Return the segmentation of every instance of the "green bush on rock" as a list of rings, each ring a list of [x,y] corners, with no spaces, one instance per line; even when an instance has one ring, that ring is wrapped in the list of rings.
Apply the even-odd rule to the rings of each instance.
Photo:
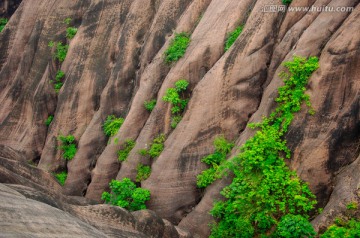
[[[244,27],[245,26],[238,26],[235,30],[229,33],[225,42],[224,50],[226,51],[233,45],[236,40],[240,35]]]
[[[190,43],[190,35],[186,33],[175,33],[175,37],[171,42],[168,48],[165,52],[165,62],[168,63],[176,62],[177,61],[185,54],[186,50]]]
[[[49,115],[46,121],[45,120],[45,125],[47,126],[51,126],[50,125],[53,120],[54,116],[53,115]]]
[[[70,160],[74,158],[77,151],[75,139],[76,138],[72,135],[64,136],[60,135],[57,139],[61,142],[61,146],[58,148],[63,151],[62,156],[65,160]]]
[[[305,94],[306,86],[311,75],[319,66],[317,57],[304,58],[300,57],[294,57],[293,61],[285,62],[284,65],[289,72],[280,74],[286,84],[279,88],[279,97],[275,100],[279,105],[268,117],[264,117],[262,122],[249,125],[254,129],[258,129],[254,136],[247,140],[236,157],[229,161],[217,167],[215,173],[222,174],[225,168],[233,173],[234,177],[231,184],[223,189],[221,193],[226,200],[215,203],[211,213],[218,220],[212,227],[211,237],[258,237],[271,235],[275,232],[278,224],[283,225],[279,227],[281,233],[283,227],[288,227],[290,222],[294,220],[301,220],[305,231],[309,231],[308,227],[303,221],[308,218],[308,214],[314,207],[316,201],[307,184],[300,180],[296,174],[287,167],[284,158],[290,158],[290,150],[286,147],[286,142],[283,138],[294,117],[294,113],[300,111],[302,102],[310,106],[309,96]],[[297,217],[287,217],[291,214]]]
[[[126,160],[130,152],[134,147],[135,145],[135,141],[130,139],[129,139],[127,140],[126,140],[124,145],[122,149],[118,151],[118,160],[122,162]]]
[[[2,32],[8,22],[8,19],[4,18],[0,18],[0,32]]]
[[[230,152],[234,146],[234,143],[229,142],[222,136],[218,137],[214,140],[214,142],[215,152],[205,157],[200,161],[207,164],[211,167],[209,169],[205,170],[200,174],[197,177],[197,186],[200,188],[204,188],[211,184],[212,183],[217,179],[221,177],[221,175],[217,173],[221,170],[218,170],[218,166],[226,160],[226,157]]]
[[[135,184],[128,178],[124,178],[122,181],[112,180],[109,185],[112,193],[105,192],[102,194],[102,198],[106,203],[122,207],[128,210],[133,211],[139,210],[146,209],[145,201],[150,200],[150,191],[142,188],[137,188]]]
[[[155,108],[157,100],[156,102],[156,99],[152,99],[154,100],[146,101],[144,103],[144,107],[150,112]]]
[[[66,36],[69,40],[73,39],[76,34],[78,30],[77,28],[73,27],[68,27],[66,30]]]
[[[274,236],[279,237],[287,238],[292,237],[300,237],[298,238],[304,237],[311,238],[315,237],[316,233],[310,222],[307,219],[300,215],[296,215],[288,214],[284,216],[283,216],[277,226],[276,235]]]
[[[105,134],[106,135],[110,137],[116,135],[123,123],[124,123],[125,119],[121,117],[118,118],[114,115],[109,115],[106,119],[103,125],[103,130]]]
[[[136,182],[140,182],[145,180],[150,176],[151,172],[151,167],[146,165],[139,164],[137,167],[137,174],[135,182],[136,180]]]
[[[69,174],[65,171],[62,172],[54,174],[55,177],[59,183],[60,183],[63,187],[65,183],[68,175]]]
[[[356,238],[360,237],[360,221],[356,221],[355,219],[351,219],[350,221],[346,222],[340,222],[343,224],[338,223],[330,226],[325,233],[320,236],[322,238]]]
[[[162,99],[163,101],[168,102],[171,104],[171,111],[173,116],[172,116],[171,126],[174,130],[175,129],[177,125],[181,120],[182,118],[181,114],[182,115],[187,105],[189,100],[185,98],[185,92],[189,84],[189,82],[183,79],[181,79],[175,83],[175,87],[173,88],[168,88],[165,94]]]

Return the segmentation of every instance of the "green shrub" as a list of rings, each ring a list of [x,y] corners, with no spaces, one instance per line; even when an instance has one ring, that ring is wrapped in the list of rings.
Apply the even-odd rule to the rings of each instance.
[[[62,156],[65,160],[69,160],[73,159],[77,151],[75,139],[76,138],[72,135],[64,136],[60,135],[57,139],[61,142],[61,146],[58,148],[63,152]]]
[[[8,19],[4,18],[0,18],[0,32],[2,32],[8,22]]]
[[[355,201],[354,201],[350,202],[350,203],[346,205],[347,210],[357,210],[358,208],[358,203]]]
[[[220,174],[218,174],[219,170],[217,170],[218,166],[225,161],[227,156],[230,152],[234,146],[234,143],[229,142],[223,137],[225,136],[219,136],[221,137],[217,137],[214,141],[215,152],[205,157],[201,160],[202,162],[207,164],[210,166],[209,169],[205,170],[200,174],[197,177],[197,186],[200,188],[204,188],[213,183],[216,179],[220,178]]]
[[[293,0],[282,0],[282,3],[285,5],[290,5],[292,1]]]
[[[58,182],[63,186],[64,186],[66,180],[68,175],[66,171],[65,171],[55,174],[54,175]]]
[[[105,134],[106,135],[110,137],[116,135],[123,123],[124,123],[125,119],[121,117],[118,118],[114,115],[109,115],[105,121],[103,125],[103,130]]]
[[[66,30],[66,36],[69,40],[73,39],[76,34],[78,30],[77,28],[73,27],[68,27]]]
[[[131,211],[141,210],[146,208],[145,202],[150,200],[150,191],[142,188],[137,188],[135,184],[128,178],[124,178],[122,181],[112,180],[109,185],[112,193],[105,192],[102,194],[102,198],[106,203],[122,207]]]
[[[165,62],[168,63],[175,62],[179,60],[185,54],[186,50],[190,43],[190,35],[186,33],[175,33],[175,38],[171,41],[169,46],[168,48],[165,52]]]
[[[48,47],[52,48],[53,46],[54,48],[55,42],[51,41],[50,42],[49,40]]]
[[[280,221],[277,227],[276,233],[276,237],[282,237],[286,238],[291,237],[300,237],[298,238],[305,237],[310,238],[315,237],[316,233],[310,222],[302,216],[300,215],[296,215],[288,214],[284,216],[283,216]]]
[[[57,80],[55,81],[59,81],[63,79],[65,75],[65,73],[63,71],[59,70],[56,75],[55,79]]]
[[[165,139],[166,139],[164,134],[161,134],[155,138],[152,143],[149,150],[148,149],[147,153],[151,158],[155,158],[159,156],[163,150],[164,149],[164,145]]]
[[[130,152],[134,147],[135,145],[135,141],[131,139],[129,139],[125,141],[125,146],[124,144],[123,149],[119,150],[118,153],[118,160],[122,162],[126,160]]]
[[[49,115],[46,121],[45,120],[45,125],[47,126],[51,126],[50,125],[53,120],[54,116],[53,115]]]
[[[156,105],[156,101],[157,103],[156,99],[152,99],[154,100],[146,101],[144,102],[144,106],[147,110],[151,112],[155,107]]]
[[[139,151],[138,149],[138,154],[144,156],[148,155],[148,151],[145,149],[140,149]]]
[[[184,93],[186,90],[189,84],[189,82],[183,79],[178,81],[177,81],[174,88],[168,88],[165,94],[162,99],[163,101],[168,102],[171,104],[171,111],[173,115],[172,117],[171,126],[174,130],[176,128],[177,124],[181,121],[182,117],[181,115],[182,115],[187,105],[189,100],[185,98],[185,94]]]
[[[171,128],[174,129],[177,127],[178,123],[182,120],[182,116],[172,116],[171,121]]]
[[[60,61],[58,62],[63,62],[65,60],[69,47],[69,45],[64,45],[60,42],[59,41],[56,45],[55,57],[54,55],[54,57]]]
[[[342,225],[337,225],[335,224],[330,226],[324,234],[319,237],[324,238],[356,238],[360,237],[360,221],[357,221],[353,219],[347,222]]]
[[[244,27],[244,26],[240,25],[242,26],[239,26],[233,31],[229,33],[225,42],[224,50],[227,51],[233,44],[239,36],[241,33]]]
[[[63,71],[59,70],[56,75],[55,78],[54,88],[57,93],[59,92],[63,85],[63,82],[61,80],[65,77],[65,73]]]
[[[140,182],[145,180],[150,176],[151,172],[151,167],[149,166],[144,165],[140,164],[137,167],[137,171],[136,182]]]
[[[311,75],[319,66],[317,57],[307,59],[300,57],[294,57],[293,61],[283,63],[289,73],[282,73],[281,76],[284,80],[285,85],[279,88],[279,95],[275,101],[279,104],[269,117],[264,117],[262,122],[249,125],[254,129],[258,129],[254,136],[247,140],[240,150],[239,154],[229,162],[225,162],[218,166],[216,173],[221,174],[225,168],[231,171],[234,176],[231,184],[223,189],[221,193],[226,200],[215,203],[211,213],[218,221],[213,227],[211,237],[220,237],[224,233],[228,237],[238,237],[244,230],[249,235],[241,237],[265,236],[272,233],[283,216],[290,214],[295,215],[300,215],[305,219],[309,218],[307,214],[314,208],[316,201],[307,184],[300,180],[295,172],[290,170],[286,164],[284,158],[290,158],[291,154],[283,138],[294,117],[294,113],[300,111],[302,102],[310,106],[309,96],[305,94],[306,86]],[[207,162],[218,161],[217,157],[209,159]]]
[[[72,19],[68,17],[68,18],[65,19],[64,22],[66,25],[70,25],[70,24],[72,20]]]

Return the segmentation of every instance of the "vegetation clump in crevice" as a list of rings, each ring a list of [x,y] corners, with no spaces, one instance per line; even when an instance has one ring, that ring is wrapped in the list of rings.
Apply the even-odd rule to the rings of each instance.
[[[62,82],[65,76],[65,73],[63,71],[59,70],[59,72],[58,70],[55,77],[54,88],[56,93],[58,93],[62,87],[63,86],[63,82]]]
[[[353,201],[349,203],[346,205],[347,210],[357,210],[358,209],[358,205],[357,201]]]
[[[211,237],[257,237],[273,235],[277,232],[282,232],[282,227],[288,229],[292,221],[300,221],[298,229],[305,232],[299,237],[307,236],[313,237],[308,220],[308,213],[313,209],[316,202],[315,197],[310,190],[307,184],[300,180],[295,172],[290,170],[286,164],[284,158],[290,158],[290,150],[286,147],[286,142],[283,138],[294,117],[294,113],[300,111],[302,102],[310,106],[309,96],[305,94],[306,86],[311,75],[319,66],[317,57],[304,58],[300,57],[294,57],[293,61],[285,62],[284,65],[289,72],[280,75],[284,80],[285,85],[279,88],[279,97],[275,100],[279,105],[269,117],[264,117],[262,122],[249,125],[254,129],[258,129],[254,136],[247,140],[236,157],[220,166],[220,175],[225,168],[233,173],[234,177],[231,184],[223,189],[221,193],[226,199],[215,203],[211,213],[217,221],[212,227]]]
[[[60,144],[59,148],[62,152],[62,157],[66,160],[71,160],[74,158],[77,151],[76,143],[75,138],[73,135],[64,136],[60,135],[57,139],[61,142],[61,146]]]
[[[320,237],[321,238],[340,238],[338,237],[345,238],[355,238],[360,237],[360,222],[359,220],[351,219],[349,221],[345,221],[339,218],[336,218],[334,224],[329,227],[328,228]]]
[[[46,127],[47,126],[51,126],[50,125],[53,120],[54,116],[53,115],[49,115],[45,122]]]
[[[103,192],[102,196],[102,200],[106,203],[121,207],[131,211],[141,210],[146,208],[145,202],[150,200],[150,192],[149,190],[137,187],[135,183],[128,178],[125,178],[120,181],[116,180],[112,180],[109,185],[112,193],[107,192]]]
[[[189,83],[187,80],[181,79],[176,82],[174,88],[168,88],[165,94],[162,99],[163,101],[168,102],[171,104],[171,111],[172,115],[171,120],[171,126],[174,130],[175,129],[177,125],[181,120],[182,119],[182,115],[188,103],[189,99],[186,98],[185,93],[188,87]]]
[[[186,33],[182,32],[184,33],[175,33],[175,37],[174,38],[170,43],[169,47],[168,48],[165,52],[165,62],[168,63],[176,62],[177,61],[185,55],[186,50],[190,43],[190,35]]]
[[[156,99],[151,99],[153,100],[146,101],[144,102],[144,106],[146,109],[147,110],[150,112],[155,108],[157,102]]]
[[[77,28],[73,27],[68,27],[66,30],[66,35],[67,39],[71,40],[72,39],[73,39],[76,34],[78,30]]]
[[[282,0],[282,3],[285,5],[290,5],[292,1],[293,0]]]
[[[8,22],[8,19],[4,18],[0,18],[0,32],[2,32]]]
[[[228,34],[227,38],[225,42],[224,49],[226,51],[233,45],[236,40],[240,35],[244,27],[242,24],[241,26],[239,26],[233,31],[229,33]]]
[[[137,169],[137,173],[136,180],[134,181],[139,182],[146,180],[150,175],[151,173],[151,167],[146,165],[140,164],[138,164]]]
[[[61,186],[65,186],[63,185],[65,184],[68,174],[66,171],[61,171],[63,172],[55,173],[54,172],[54,176],[60,184]]]
[[[106,119],[103,125],[103,130],[105,134],[106,135],[110,137],[116,135],[123,123],[124,123],[125,119],[121,117],[118,118],[114,115],[109,115]]]
[[[219,136],[221,137],[217,137],[214,141],[215,152],[214,153],[204,157],[201,161],[209,165],[209,168],[197,176],[197,186],[200,188],[204,188],[211,184],[212,183],[217,179],[221,177],[221,175],[217,173],[219,172],[218,167],[219,167],[221,163],[225,162],[227,156],[230,152],[234,146],[234,143],[230,142],[227,141],[224,136]]]
[[[160,155],[164,148],[164,143],[166,139],[165,135],[163,134],[161,134],[154,138],[151,144],[149,149],[143,149],[139,150],[139,154],[144,155],[144,156],[149,155],[150,157],[150,158],[154,159],[158,157]]]
[[[118,153],[118,160],[121,162],[125,161],[127,158],[130,152],[134,147],[135,145],[135,141],[131,139],[127,139],[129,140],[126,140],[123,146],[123,149],[119,150]]]

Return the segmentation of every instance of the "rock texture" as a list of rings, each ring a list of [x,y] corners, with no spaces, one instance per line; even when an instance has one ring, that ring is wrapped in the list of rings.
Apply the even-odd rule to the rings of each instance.
[[[7,148],[3,147],[0,156],[0,198],[2,202],[0,205],[0,237],[106,237],[141,238],[152,237],[181,238],[192,237],[189,233],[175,226],[168,221],[162,219],[152,211],[144,210],[131,213],[122,208],[106,205],[95,205],[95,202],[82,197],[66,196],[61,193],[61,187],[49,173],[33,167],[22,161],[16,160],[16,153]]]
[[[298,114],[287,135],[287,140],[293,154],[289,164],[311,187],[324,211],[341,212],[335,204],[344,203],[351,196],[339,196],[339,187],[346,175],[339,172],[349,165],[355,173],[359,172],[355,164],[360,151],[360,122],[359,118],[360,66],[360,11],[359,0],[294,0],[291,6],[308,6],[351,7],[352,11],[323,12],[319,11],[277,12],[263,12],[268,4],[279,5],[281,0],[128,0],[110,1],[88,0],[34,0],[23,1],[0,36],[0,143],[13,157],[11,164],[23,164],[25,160],[34,162],[41,170],[53,172],[66,169],[69,173],[64,189],[50,181],[45,185],[72,196],[81,196],[98,201],[111,179],[136,176],[136,168],[139,163],[149,164],[152,168],[151,176],[140,185],[150,190],[152,195],[148,206],[160,216],[190,231],[194,236],[205,237],[209,234],[208,224],[212,219],[208,213],[214,200],[221,198],[219,192],[230,180],[219,181],[203,191],[196,188],[196,175],[207,167],[200,161],[202,157],[213,152],[212,142],[216,136],[223,135],[228,139],[236,141],[236,146],[229,159],[238,153],[238,148],[254,133],[245,125],[259,120],[274,108],[277,89],[282,83],[278,75],[284,68],[281,63],[295,56],[319,56],[321,66],[311,77],[308,91],[316,114],[310,117],[305,110]],[[161,100],[167,88],[172,87],[176,81],[183,78],[190,82],[189,95],[190,101],[182,120],[175,130],[170,129],[170,106]],[[191,42],[183,58],[171,65],[164,63],[164,53],[175,32],[191,32]],[[73,133],[77,141],[78,151],[74,159],[68,162],[62,159],[56,137]],[[166,135],[165,149],[158,158],[152,160],[138,154],[139,149],[146,148],[160,132]],[[117,134],[109,140],[102,131],[102,124],[109,114],[127,118]],[[61,41],[70,45],[66,60],[61,64],[54,59],[52,50],[48,47],[48,41]],[[136,140],[136,145],[125,162],[118,163],[117,152],[128,138]],[[139,218],[139,226],[146,230],[149,226],[160,227],[171,234],[175,230],[162,220],[147,222],[148,213]],[[241,35],[226,53],[223,48],[227,34],[241,24],[245,26]],[[51,82],[59,68],[66,73],[65,84],[57,95]],[[79,28],[75,38],[70,41],[65,38],[66,25],[63,21],[70,16],[71,24]],[[314,220],[315,227],[319,228],[330,223],[332,218],[325,213]],[[143,106],[144,101],[157,98],[156,108],[150,114]],[[358,183],[348,187],[347,192],[359,198]],[[8,182],[25,184],[22,178],[15,175]],[[54,115],[54,120],[48,129],[44,123],[49,115]]]

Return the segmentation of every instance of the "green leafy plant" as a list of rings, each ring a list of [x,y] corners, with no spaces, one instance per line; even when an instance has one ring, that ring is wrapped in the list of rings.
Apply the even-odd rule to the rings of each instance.
[[[155,107],[156,105],[156,101],[157,103],[156,99],[152,99],[154,100],[146,101],[144,102],[144,106],[147,110],[151,112]]]
[[[69,45],[64,45],[60,42],[59,41],[56,45],[55,57],[54,55],[54,57],[60,61],[58,62],[63,62],[65,60],[69,47]]]
[[[341,224],[335,224],[330,226],[325,233],[320,236],[322,238],[340,238],[338,237],[345,238],[355,238],[360,237],[360,221],[354,220],[356,219],[351,219],[351,220],[340,225]]]
[[[186,50],[190,43],[190,35],[186,33],[182,32],[184,33],[175,33],[175,38],[171,41],[169,46],[167,50],[165,52],[165,62],[168,63],[176,62],[177,61],[185,54]]]
[[[233,31],[229,33],[225,42],[224,50],[227,51],[233,44],[239,36],[241,33],[244,27],[242,24],[241,26],[239,26]]]
[[[2,32],[8,22],[8,19],[4,18],[0,18],[0,32]]]
[[[182,116],[178,116],[180,115],[176,116],[172,116],[171,119],[171,128],[175,129],[180,121],[182,120]]]
[[[148,149],[147,153],[151,158],[155,158],[159,156],[163,150],[164,149],[164,145],[165,139],[166,139],[164,134],[161,134],[155,138],[152,143],[149,150]]]
[[[140,182],[145,180],[150,176],[151,172],[151,167],[146,165],[139,164],[137,167],[137,174],[135,182],[136,180],[136,182]]]
[[[122,181],[112,180],[109,185],[112,193],[105,192],[102,194],[102,198],[106,203],[122,207],[131,211],[141,210],[146,208],[145,202],[150,200],[150,191],[142,188],[137,188],[135,184],[128,178],[124,178]]]
[[[293,0],[282,0],[282,3],[285,5],[290,5],[292,1]]]
[[[127,139],[129,140],[126,140],[124,146],[123,144],[123,149],[119,150],[118,153],[118,160],[122,162],[126,160],[130,152],[134,147],[135,145],[135,141],[131,139]]]
[[[52,48],[53,46],[54,48],[55,42],[51,41],[50,42],[49,40],[48,47]]]
[[[45,120],[45,125],[47,126],[51,126],[50,125],[53,120],[54,116],[53,115],[49,115],[46,121]]]
[[[138,154],[143,155],[141,156],[146,156],[148,153],[147,149],[140,149],[139,151],[138,149]]]
[[[63,82],[62,81],[65,76],[65,73],[63,71],[59,70],[56,75],[55,77],[54,88],[57,93],[58,93],[63,85]]]
[[[69,40],[73,39],[76,34],[78,30],[77,28],[73,27],[68,27],[66,30],[66,36]]]
[[[173,116],[172,117],[171,126],[174,130],[175,129],[177,125],[181,120],[182,118],[181,114],[182,115],[187,105],[189,100],[185,98],[185,92],[189,84],[189,82],[183,79],[177,81],[174,88],[168,88],[165,94],[162,99],[163,101],[168,102],[171,104],[171,111]]]
[[[218,170],[218,166],[225,161],[227,156],[230,152],[234,146],[234,143],[230,142],[227,141],[224,136],[219,136],[221,137],[217,137],[214,141],[215,152],[205,157],[201,160],[202,162],[207,164],[210,166],[209,169],[205,170],[200,174],[197,177],[197,186],[200,188],[204,188],[213,183],[216,179],[220,178],[220,174],[217,173],[221,170]]]
[[[60,183],[63,187],[67,178],[68,174],[66,171],[65,171],[58,173],[54,174],[55,177],[59,183]]]
[[[65,19],[64,22],[66,25],[70,25],[70,24],[72,20],[72,19],[68,17],[68,18]]]
[[[121,117],[118,118],[114,115],[109,115],[106,119],[103,125],[103,130],[105,134],[106,135],[110,137],[116,135],[123,123],[124,123],[125,119]]]
[[[77,151],[76,143],[75,138],[73,135],[64,136],[60,135],[58,138],[58,139],[61,143],[61,144],[59,148],[63,152],[62,156],[65,160],[69,160],[73,159]]]
[[[346,205],[347,210],[357,210],[358,208],[358,203],[355,201],[353,201],[349,203]]]
[[[311,108],[309,97],[305,92],[308,79],[319,66],[317,57],[304,58],[300,57],[294,57],[293,61],[285,62],[284,66],[289,70],[280,74],[286,84],[278,89],[279,95],[275,101],[279,104],[269,117],[264,117],[261,123],[250,124],[250,127],[257,130],[254,136],[247,140],[236,157],[221,164],[216,169],[218,174],[225,174],[225,170],[233,172],[234,177],[231,184],[223,189],[221,193],[226,200],[215,203],[211,213],[218,221],[212,227],[211,237],[238,237],[238,233],[245,237],[255,237],[268,235],[274,232],[276,227],[285,215],[299,215],[306,219],[316,203],[315,197],[310,190],[307,184],[300,180],[295,172],[290,170],[286,164],[284,158],[290,158],[291,154],[283,138],[294,117],[294,113],[299,112],[303,101]],[[285,226],[290,219],[284,219]],[[211,160],[217,161],[217,158]]]
[[[310,238],[315,237],[316,233],[310,222],[307,219],[300,215],[296,215],[288,214],[284,216],[283,216],[277,226],[276,235],[276,237],[282,237],[286,238],[293,237],[305,237]]]

